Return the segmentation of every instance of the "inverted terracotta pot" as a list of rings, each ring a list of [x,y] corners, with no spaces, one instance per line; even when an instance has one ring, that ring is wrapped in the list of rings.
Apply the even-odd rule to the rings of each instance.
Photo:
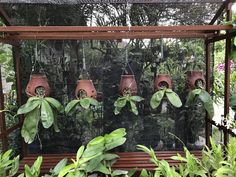
[[[164,87],[171,89],[172,89],[172,81],[170,75],[166,74],[158,74],[155,79],[154,84],[154,90],[157,91]]]
[[[198,81],[199,82],[203,83],[202,84],[202,87],[205,88],[206,84],[203,72],[201,71],[187,71],[187,85],[190,90],[194,90],[193,89],[197,88]]]
[[[77,98],[86,97],[90,97],[96,99],[97,95],[97,93],[92,81],[93,80],[78,80],[77,82],[77,86],[75,91],[75,95]]]
[[[37,96],[38,94],[36,93],[36,89],[42,87],[44,90],[44,96],[49,96],[50,92],[50,88],[48,83],[48,79],[47,79],[46,75],[42,74],[32,74],[30,77],[30,79],[28,83],[26,88],[26,92],[27,96],[31,97],[33,96]]]
[[[119,93],[122,95],[124,95],[125,92],[130,91],[131,93],[131,95],[136,95],[137,93],[137,85],[134,75],[121,75],[121,78],[119,88]]]

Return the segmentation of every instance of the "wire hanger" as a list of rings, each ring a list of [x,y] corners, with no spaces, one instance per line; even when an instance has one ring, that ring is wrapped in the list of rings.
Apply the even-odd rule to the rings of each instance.
[[[82,38],[82,64],[83,64],[81,73],[80,77],[82,77],[82,79],[86,79],[84,78],[88,79],[89,78],[89,74],[87,70],[86,64],[86,60],[84,46],[83,35]]]

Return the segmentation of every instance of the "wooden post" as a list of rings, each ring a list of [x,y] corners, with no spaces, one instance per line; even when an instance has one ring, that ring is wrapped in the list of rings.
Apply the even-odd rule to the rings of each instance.
[[[209,94],[211,90],[211,48],[210,43],[207,42],[207,40],[205,40],[205,49],[206,65],[206,90]],[[209,118],[208,115],[209,114],[206,114],[205,127],[205,131],[206,145],[209,146],[210,146],[210,137],[212,134],[211,129],[212,131],[212,126],[207,119]]]
[[[3,152],[8,150],[8,143],[6,131],[6,127],[5,116],[4,112],[0,112],[0,129],[3,136],[2,137],[2,148]],[[4,110],[4,97],[3,92],[2,81],[1,68],[1,64],[0,66],[0,110]]]
[[[22,94],[21,73],[20,64],[21,66],[20,51],[20,46],[13,46],[13,56],[15,69],[16,79],[16,84],[17,96],[17,100],[18,106],[21,106],[23,104],[22,101]],[[23,157],[27,155],[27,146],[23,139],[24,138],[21,138],[22,146],[22,151],[21,153]],[[22,126],[24,118],[23,116],[20,116],[20,123]]]
[[[231,37],[227,37],[226,39],[225,50],[225,77],[224,94],[224,118],[226,118],[229,114],[229,107],[230,89],[230,63],[231,45]],[[225,20],[230,21],[232,19],[231,8],[231,4],[229,4],[227,8],[227,19]],[[226,130],[223,131],[224,135],[224,145],[227,145],[229,139],[229,135]]]

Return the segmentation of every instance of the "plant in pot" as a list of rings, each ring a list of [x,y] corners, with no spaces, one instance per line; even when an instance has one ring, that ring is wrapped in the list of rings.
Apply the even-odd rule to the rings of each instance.
[[[116,115],[120,114],[121,111],[124,107],[129,106],[129,110],[136,115],[138,115],[137,103],[143,101],[141,100],[145,100],[141,97],[136,95],[137,93],[137,84],[135,80],[135,76],[133,74],[131,75],[121,75],[121,78],[119,88],[119,92],[121,96],[119,97],[118,98],[114,103],[115,108],[114,113]]]
[[[213,118],[214,114],[214,110],[213,101],[210,95],[207,91],[204,90],[205,86],[205,79],[199,78],[200,79],[196,79],[192,86],[188,88],[191,89],[192,89],[187,96],[187,98],[185,106],[189,108],[192,108],[196,106],[203,106],[207,113],[209,118]],[[191,88],[195,88],[193,89]]]
[[[77,86],[75,92],[75,97],[77,98],[69,102],[65,108],[65,111],[66,115],[71,115],[77,111],[77,110],[82,111],[88,110],[89,111],[95,110],[98,107],[99,103],[96,99],[97,95],[97,93],[93,84],[92,80],[86,79],[81,79],[77,81]]]
[[[150,102],[150,106],[151,104],[152,109],[156,109],[161,103],[161,102],[166,100],[167,99],[173,106],[178,108],[182,106],[182,103],[179,97],[172,89],[172,82],[171,77],[167,74],[158,74],[155,79],[154,86],[154,90],[156,91],[152,96]]]
[[[42,124],[45,129],[49,128],[53,125],[55,132],[59,132],[56,116],[59,113],[63,113],[64,111],[62,104],[54,98],[48,97],[50,90],[46,76],[41,74],[39,75],[31,75],[30,80],[26,88],[26,92],[29,97],[28,101],[18,109],[17,114],[18,115],[24,114],[25,116],[21,131],[21,134],[25,141],[25,142],[29,144],[33,142],[37,133],[38,133],[38,125],[41,119]]]

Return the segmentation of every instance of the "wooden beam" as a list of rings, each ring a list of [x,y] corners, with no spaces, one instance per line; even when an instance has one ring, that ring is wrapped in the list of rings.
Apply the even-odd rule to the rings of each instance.
[[[109,31],[145,31],[149,32],[154,31],[178,31],[176,32],[183,31],[210,31],[229,30],[236,29],[235,27],[224,25],[181,25],[177,26],[133,26],[129,27],[125,26],[114,26],[110,27],[106,26],[95,27],[83,26],[12,26],[0,27],[0,32],[69,32],[92,32],[97,31],[95,32],[101,31],[99,32],[104,31],[104,32]]]
[[[104,40],[125,39],[144,39],[163,38],[200,38],[213,37],[214,34],[208,33],[209,34],[199,33],[194,33],[188,32],[190,33],[180,32],[101,32],[71,33],[64,33],[66,32],[60,33],[51,33],[47,32],[49,33],[37,33],[27,34],[11,35],[6,38],[8,40],[47,40],[45,39],[52,40],[67,40],[65,39],[72,40],[92,40],[90,39],[99,40]]]
[[[0,7],[0,17],[5,25],[10,26],[11,24],[11,20],[6,12],[2,6],[1,4]]]
[[[209,43],[213,43],[221,40],[225,40],[227,38],[231,38],[236,36],[236,31],[232,32],[229,32],[225,34],[212,37],[213,38],[207,39],[208,44]]]

